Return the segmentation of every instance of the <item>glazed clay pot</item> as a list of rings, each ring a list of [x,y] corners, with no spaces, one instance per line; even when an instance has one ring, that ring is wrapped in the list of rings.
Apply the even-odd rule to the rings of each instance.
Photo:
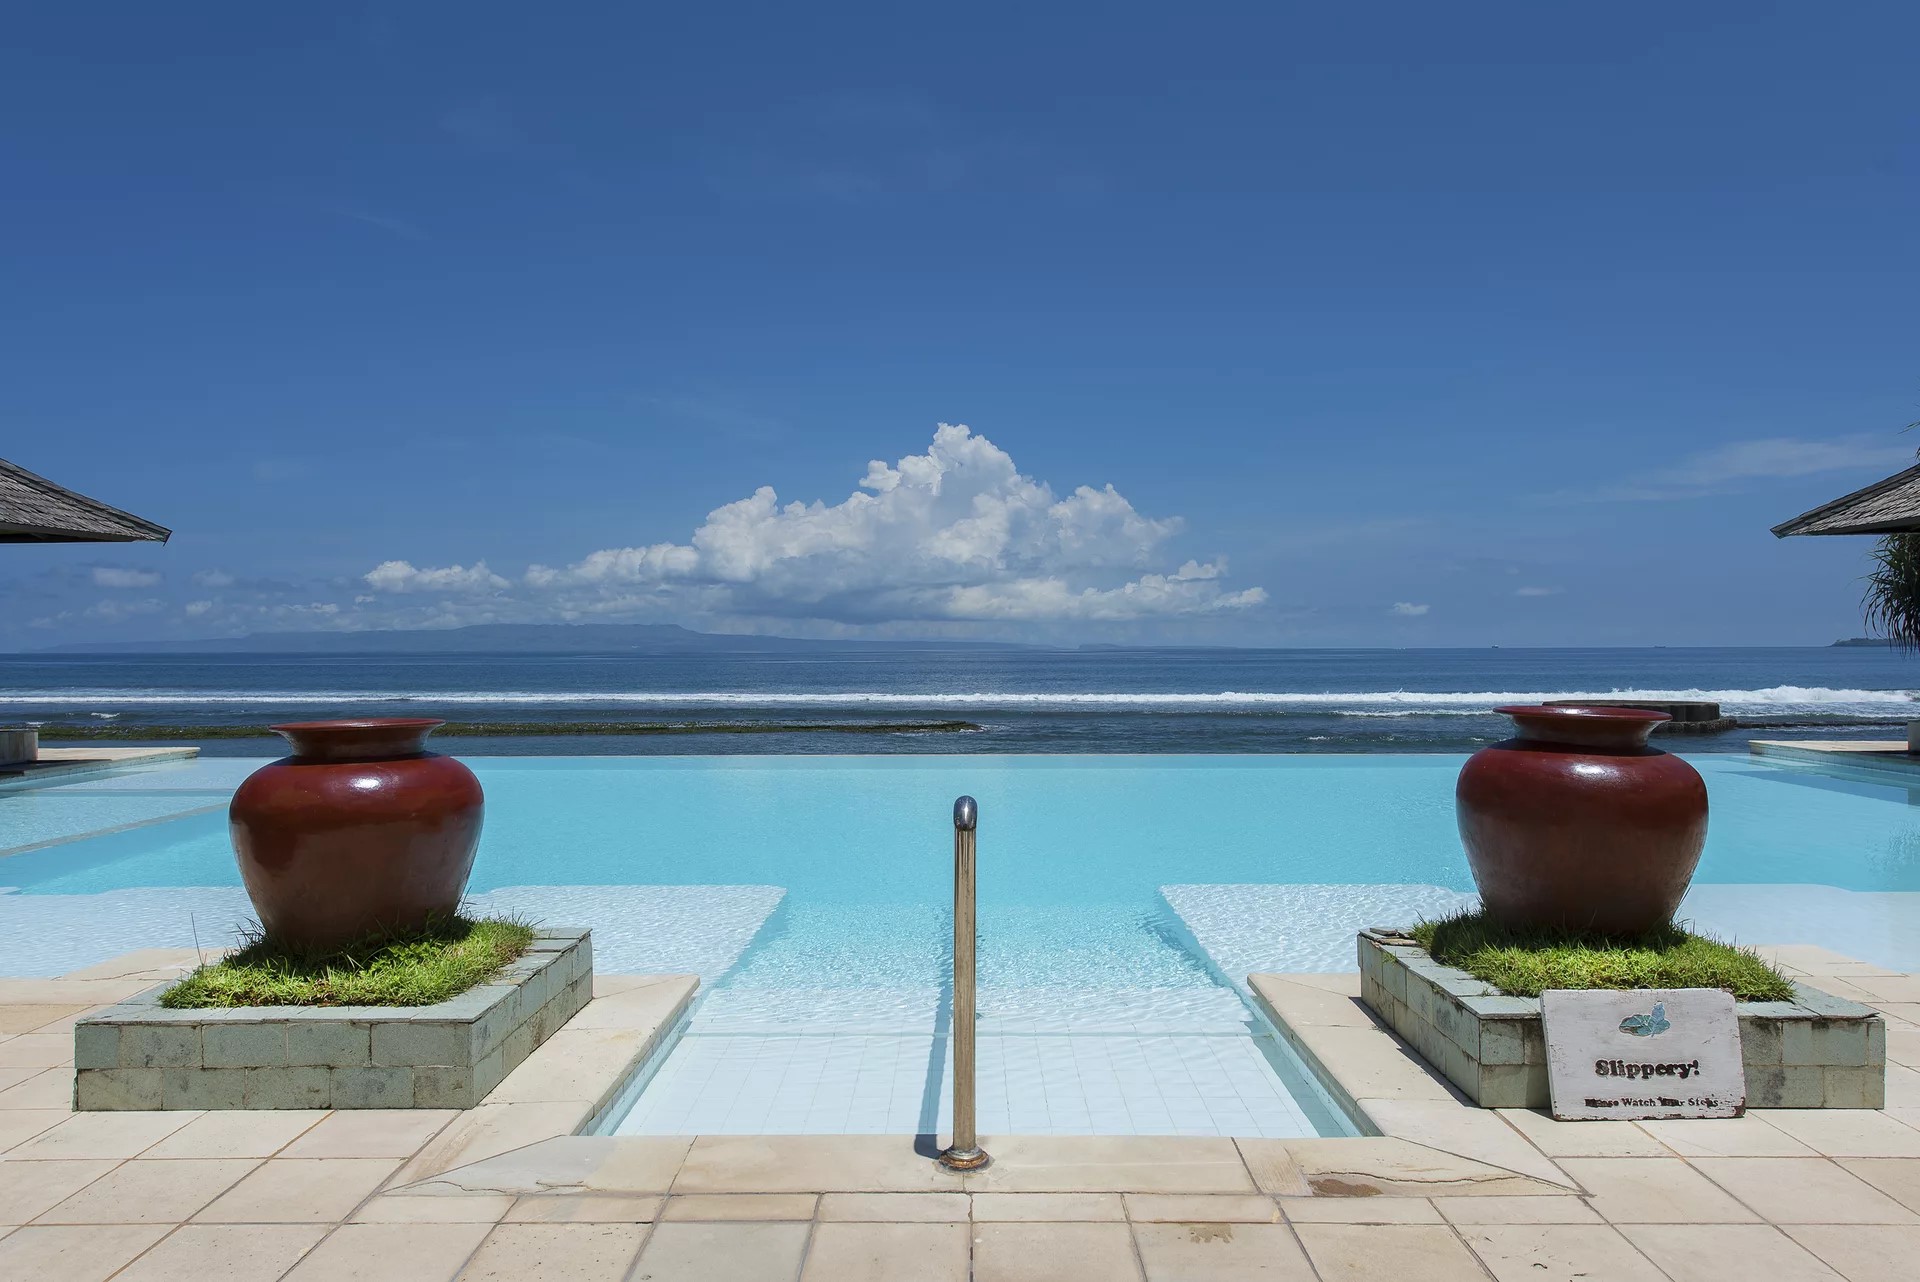
[[[282,724],[270,727],[289,741],[294,753],[251,774],[234,794],[230,809],[230,834],[244,882],[268,938],[301,953],[329,951],[377,932],[411,932],[456,911],[469,875],[483,819],[483,793],[475,774],[457,760],[426,751],[424,741],[442,720],[395,718]]]
[[[1622,708],[1559,706],[1497,708],[1516,722],[1517,737],[1482,749],[1464,765],[1455,788],[1458,826],[1486,912],[1497,921],[1512,928],[1544,927],[1633,935],[1667,924],[1680,903],[1701,855],[1707,829],[1708,801],[1704,781],[1685,760],[1647,746],[1652,727],[1669,719],[1666,713]]]

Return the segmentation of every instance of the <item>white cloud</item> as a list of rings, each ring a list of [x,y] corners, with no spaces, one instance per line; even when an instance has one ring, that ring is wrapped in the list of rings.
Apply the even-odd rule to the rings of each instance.
[[[941,424],[927,452],[902,458],[893,466],[873,460],[855,492],[837,504],[782,502],[770,486],[712,511],[687,542],[599,550],[566,567],[530,566],[524,579],[529,588],[557,594],[577,610],[592,610],[614,597],[630,608],[639,597],[736,615],[873,623],[913,620],[990,621],[1108,620],[1179,616],[1243,609],[1266,601],[1259,587],[1229,593],[1222,584],[1225,561],[1188,561],[1172,572],[1149,569],[1161,546],[1182,528],[1178,518],[1146,518],[1112,487],[1080,486],[1065,497],[1019,471],[1007,453],[962,425]],[[391,562],[366,577],[406,579],[423,572]]]
[[[209,600],[198,600],[187,603],[184,607],[185,616],[196,618],[205,614],[214,609],[215,602]]]
[[[221,570],[200,570],[192,576],[194,584],[211,589],[221,589],[233,586],[237,581],[234,575]]]
[[[1524,586],[1517,589],[1514,595],[1521,597],[1545,597],[1559,594],[1564,590],[1558,587]]]
[[[95,586],[112,589],[128,589],[153,587],[162,583],[162,575],[156,572],[108,566],[96,566],[91,568],[91,581]]]
[[[378,591],[397,593],[422,592],[480,592],[504,589],[510,586],[509,581],[491,571],[482,560],[469,567],[457,566],[418,569],[406,560],[391,560],[382,563],[363,576],[365,582]]]
[[[1394,615],[1405,617],[1417,617],[1426,615],[1430,611],[1431,605],[1423,603],[1395,602],[1389,612]]]
[[[1797,477],[1835,471],[1882,471],[1913,465],[1916,456],[1911,445],[1879,435],[1861,434],[1822,440],[1786,437],[1771,437],[1731,443],[1691,455],[1622,484],[1610,486],[1583,495],[1561,496],[1618,501],[1658,501],[1697,497],[1739,489],[1746,482]],[[1862,478],[1862,484],[1879,477]]]

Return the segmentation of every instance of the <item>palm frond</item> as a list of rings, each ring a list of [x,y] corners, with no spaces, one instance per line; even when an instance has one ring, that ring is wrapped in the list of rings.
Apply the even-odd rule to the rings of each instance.
[[[1920,649],[1920,534],[1901,534],[1886,535],[1872,552],[1873,568],[1867,577],[1867,586],[1863,600],[1863,612],[1869,628],[1905,649]]]

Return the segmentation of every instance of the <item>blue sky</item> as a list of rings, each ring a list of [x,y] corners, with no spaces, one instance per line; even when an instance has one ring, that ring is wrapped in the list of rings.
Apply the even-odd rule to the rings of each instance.
[[[1766,527],[1906,464],[1919,440],[1919,187],[1910,61],[1920,17],[1911,4],[1747,4],[703,6],[429,4],[36,6],[13,16],[0,61],[5,378],[0,380],[0,456],[174,527],[170,546],[0,549],[0,648],[285,630],[544,620],[660,620],[730,630],[1264,644],[1813,644],[1856,633],[1867,539],[1773,540]]]

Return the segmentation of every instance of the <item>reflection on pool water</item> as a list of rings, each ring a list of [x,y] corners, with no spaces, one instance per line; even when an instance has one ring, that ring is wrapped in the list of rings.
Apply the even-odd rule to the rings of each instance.
[[[1248,969],[1351,970],[1353,928],[1468,903],[1472,885],[1453,825],[1452,784],[1463,757],[1426,756],[481,758],[471,762],[488,792],[487,822],[472,885],[480,905],[594,926],[601,970],[696,970],[707,986],[689,1030],[622,1125],[650,1131],[929,1130],[942,1115],[952,799],[965,792],[980,800],[982,1129],[1289,1134],[1336,1131],[1342,1123],[1252,1017],[1239,988]],[[224,801],[256,761],[194,761],[0,794],[0,902],[0,974],[58,973],[134,947],[216,942],[247,910],[225,834]],[[1891,966],[1920,967],[1920,809],[1908,787],[1867,774],[1700,753],[1713,807],[1708,847],[1685,912],[1701,925],[1748,941],[1823,943]],[[1276,895],[1211,890],[1235,886],[1298,888]]]

